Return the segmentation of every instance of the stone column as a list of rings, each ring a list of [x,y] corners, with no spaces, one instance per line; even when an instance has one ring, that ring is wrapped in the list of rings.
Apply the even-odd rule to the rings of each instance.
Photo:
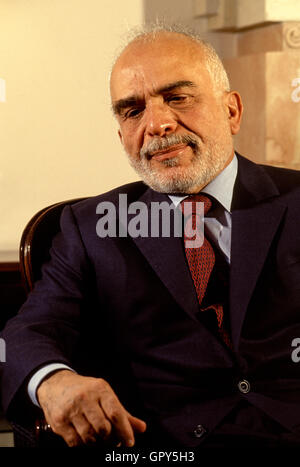
[[[300,22],[298,23],[280,23],[239,33],[237,39],[237,57],[225,59],[224,63],[230,78],[232,89],[236,89],[241,93],[245,107],[242,128],[236,138],[236,149],[258,162],[283,166],[300,169]]]
[[[232,56],[226,55],[223,61],[228,72],[232,87],[241,93],[245,107],[241,131],[235,138],[235,148],[244,155],[257,162],[286,167],[300,169],[300,0],[253,0],[247,2],[243,0],[216,0],[210,2],[203,0],[195,0],[195,14],[206,19],[206,32],[214,37],[214,42],[222,55],[222,40],[229,32],[234,44]]]

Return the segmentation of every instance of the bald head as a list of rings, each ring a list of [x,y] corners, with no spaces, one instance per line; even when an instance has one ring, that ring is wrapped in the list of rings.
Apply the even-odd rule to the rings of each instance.
[[[157,45],[159,49],[163,44],[165,48],[169,47],[170,53],[178,55],[179,59],[182,51],[189,53],[195,64],[200,61],[207,70],[210,76],[216,93],[230,91],[230,83],[225,69],[221,61],[214,48],[208,43],[204,41],[197,35],[180,28],[164,28],[158,27],[146,32],[137,33],[127,44],[119,55],[113,66],[111,77],[113,76],[115,68],[124,63],[124,58],[135,57],[137,61],[141,54],[146,54]],[[159,60],[160,54],[158,53],[157,59]]]

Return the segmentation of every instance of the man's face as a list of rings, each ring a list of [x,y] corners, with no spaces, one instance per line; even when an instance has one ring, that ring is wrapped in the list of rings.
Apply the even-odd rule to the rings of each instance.
[[[232,134],[238,131],[241,112],[241,104],[238,93],[216,92],[213,83],[204,63],[204,54],[199,45],[180,35],[163,34],[147,44],[139,41],[130,44],[118,59],[111,76],[111,94],[113,107],[119,124],[119,135],[132,165],[144,181],[155,190],[170,193],[196,193],[213,179],[232,160],[233,154]]]

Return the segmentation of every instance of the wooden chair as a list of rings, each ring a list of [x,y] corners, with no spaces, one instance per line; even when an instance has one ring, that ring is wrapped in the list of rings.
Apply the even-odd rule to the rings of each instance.
[[[41,267],[49,258],[49,252],[53,237],[60,231],[59,222],[62,211],[66,205],[73,204],[87,198],[77,198],[65,201],[59,202],[44,208],[33,216],[26,226],[21,237],[19,254],[20,260],[20,266],[23,283],[26,290],[27,294],[33,289],[34,284],[41,276]]]
[[[66,205],[73,204],[87,198],[76,198],[51,205],[44,208],[34,215],[25,228],[22,235],[20,243],[20,265],[22,280],[27,294],[32,290],[36,281],[41,278],[41,267],[50,257],[49,252],[53,237],[59,232],[60,228],[59,222],[62,211]],[[14,436],[14,442],[16,447],[39,447],[60,446],[66,443],[51,431],[41,416],[41,411],[36,413],[34,407],[32,420],[26,420],[23,422],[22,417],[16,417],[16,420],[11,420]]]

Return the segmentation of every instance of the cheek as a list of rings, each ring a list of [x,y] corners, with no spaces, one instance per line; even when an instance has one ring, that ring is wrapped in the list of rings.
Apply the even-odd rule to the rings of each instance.
[[[139,156],[139,152],[143,144],[143,139],[138,131],[139,130],[132,130],[127,129],[122,131],[122,142],[123,146],[127,153],[128,153],[133,157]]]
[[[215,130],[215,120],[209,111],[207,111],[203,108],[204,109],[185,112],[181,112],[178,121],[180,126],[193,133],[199,136],[206,134],[213,129]]]
[[[136,138],[133,136],[135,135],[126,135],[126,136],[123,140],[123,144],[126,151],[132,155],[132,153],[136,151]]]

